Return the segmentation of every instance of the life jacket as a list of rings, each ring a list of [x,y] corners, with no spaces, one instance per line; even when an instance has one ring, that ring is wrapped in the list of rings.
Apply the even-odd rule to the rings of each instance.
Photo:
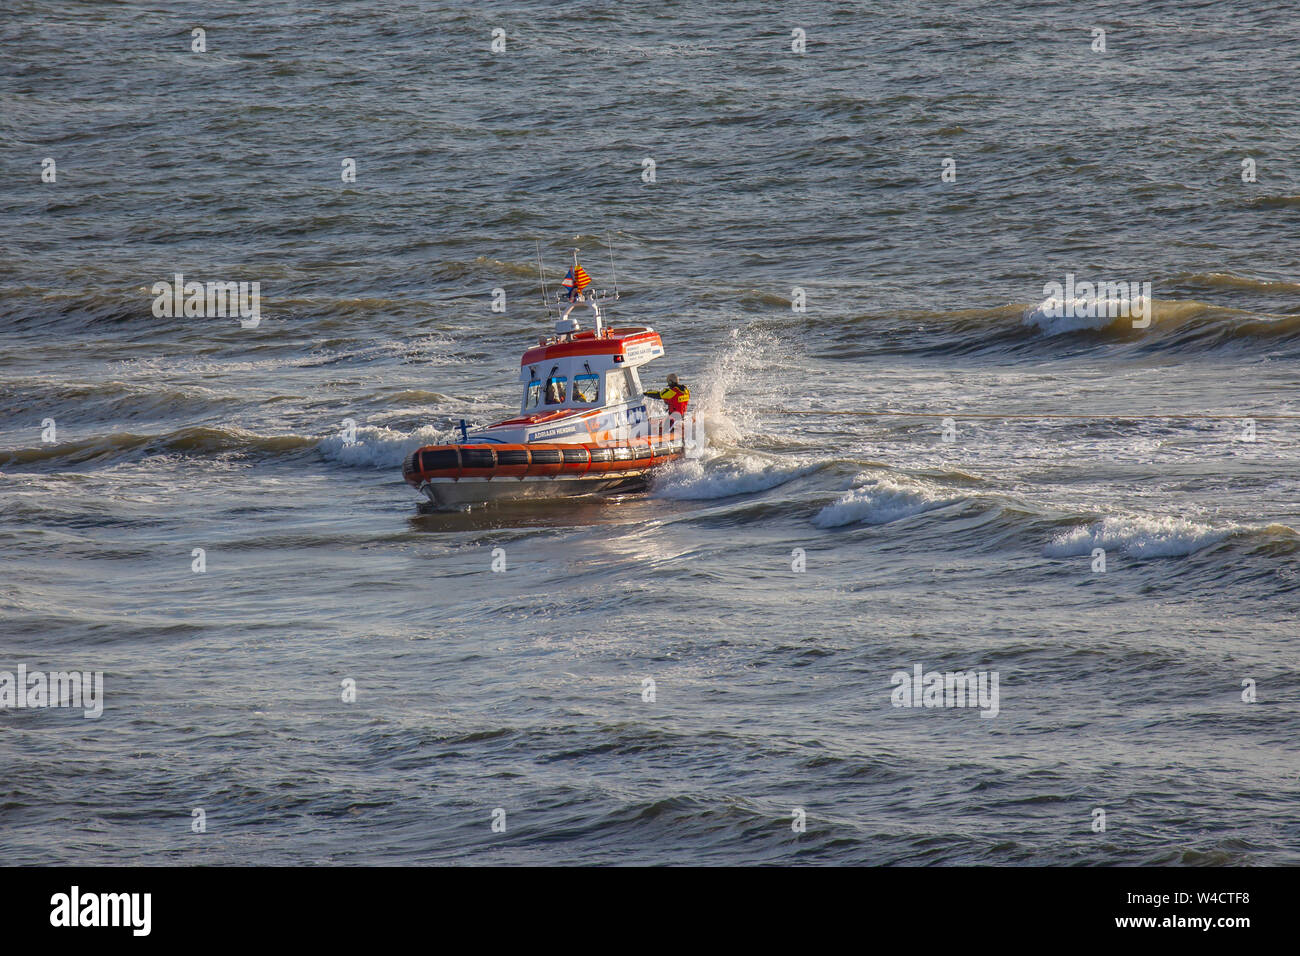
[[[689,388],[680,384],[669,386],[660,392],[661,399],[667,404],[670,414],[684,417],[689,401]]]

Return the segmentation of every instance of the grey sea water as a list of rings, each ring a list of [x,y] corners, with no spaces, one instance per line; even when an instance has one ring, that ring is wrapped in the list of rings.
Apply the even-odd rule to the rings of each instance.
[[[360,863],[1297,864],[1300,380],[1300,116],[1294,86],[1300,15],[1279,3],[347,3],[323,5],[8,2],[0,12],[0,669],[103,671],[104,715],[50,707],[0,710],[0,852],[7,863]],[[399,469],[407,451],[512,413],[518,355],[549,327],[537,293],[536,243],[554,283],[575,246],[598,287],[613,288],[616,261],[619,322],[658,328],[669,354],[643,371],[688,381],[712,442],[704,459],[667,466],[644,495],[421,515]],[[178,273],[200,281],[259,281],[262,321],[154,316],[152,286]],[[997,673],[998,709],[893,707],[891,676],[914,669]],[[1068,278],[1149,285],[1150,321],[1054,315],[1043,287]]]

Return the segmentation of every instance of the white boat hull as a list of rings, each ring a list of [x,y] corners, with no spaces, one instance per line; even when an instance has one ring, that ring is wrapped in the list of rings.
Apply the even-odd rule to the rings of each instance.
[[[624,493],[643,489],[647,481],[647,472],[642,470],[623,472],[607,472],[596,475],[571,477],[562,474],[554,476],[493,477],[430,478],[418,487],[436,510],[460,510],[470,505],[512,500]]]

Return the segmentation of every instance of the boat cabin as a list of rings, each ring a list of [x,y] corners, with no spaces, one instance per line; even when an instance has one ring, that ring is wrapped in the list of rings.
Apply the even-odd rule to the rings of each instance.
[[[637,368],[663,355],[662,338],[651,328],[616,328],[566,333],[541,343],[523,355],[519,380],[523,385],[520,411],[523,416],[541,415],[566,410],[584,410],[609,407],[642,398],[642,387]]]

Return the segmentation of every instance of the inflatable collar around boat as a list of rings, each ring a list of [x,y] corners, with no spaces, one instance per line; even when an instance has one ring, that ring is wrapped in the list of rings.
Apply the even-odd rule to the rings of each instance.
[[[574,280],[567,310],[555,325],[555,336],[545,337],[522,355],[519,382],[523,385],[520,415],[470,432],[462,421],[462,443],[424,446],[408,454],[403,466],[404,480],[427,496],[437,510],[452,510],[479,503],[522,498],[621,493],[642,489],[652,469],[684,456],[697,457],[699,445],[694,415],[649,415],[638,369],[665,354],[659,333],[649,327],[605,328],[600,306],[606,299],[581,294],[590,280],[576,263],[564,283]],[[571,314],[578,304],[590,305],[594,314],[594,329],[582,330]]]

